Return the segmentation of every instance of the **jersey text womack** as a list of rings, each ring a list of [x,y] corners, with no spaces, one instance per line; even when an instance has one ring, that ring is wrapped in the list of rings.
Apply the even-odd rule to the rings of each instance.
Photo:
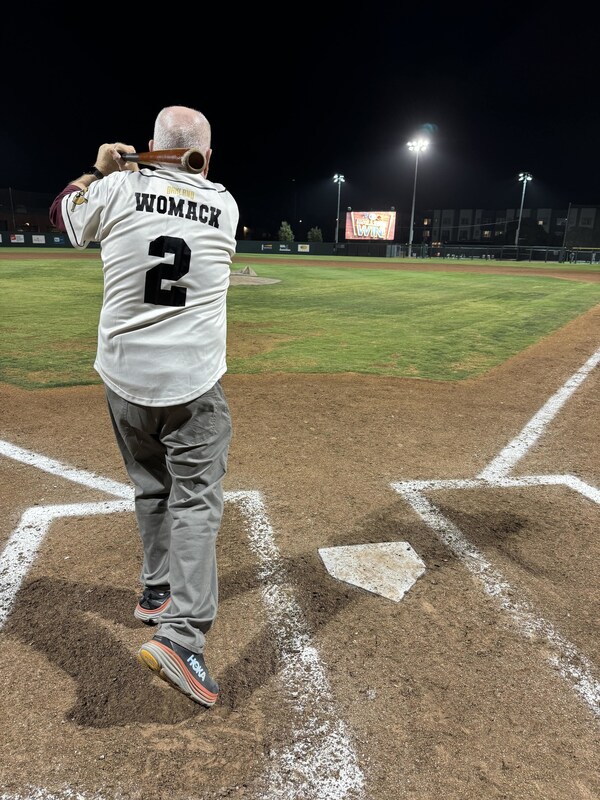
[[[219,217],[222,210],[205,204],[199,204],[195,201],[146,193],[136,192],[136,211],[163,214],[170,216],[175,216],[204,223],[219,229]]]

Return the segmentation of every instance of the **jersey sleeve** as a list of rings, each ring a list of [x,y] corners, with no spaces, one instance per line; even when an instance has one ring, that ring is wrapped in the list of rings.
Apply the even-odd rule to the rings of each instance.
[[[62,201],[65,196],[74,192],[78,191],[79,187],[75,184],[68,184],[53,201],[49,210],[49,218],[52,225],[60,231],[65,232],[65,228],[62,216]]]
[[[106,204],[106,189],[103,185],[104,181],[93,182],[86,190],[78,190],[64,196],[61,203],[62,218],[65,230],[73,247],[77,249],[85,249],[91,241],[99,241],[99,236],[103,210]]]
[[[234,248],[231,255],[235,255],[236,245],[236,236],[240,213],[239,212],[239,208],[237,202],[232,195],[228,192],[228,196],[230,207],[230,211],[229,218],[231,222],[231,236],[234,242]]]

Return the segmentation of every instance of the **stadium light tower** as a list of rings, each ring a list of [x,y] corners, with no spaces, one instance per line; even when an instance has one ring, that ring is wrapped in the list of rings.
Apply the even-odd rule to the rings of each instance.
[[[523,187],[522,192],[520,209],[519,213],[518,224],[515,237],[515,246],[518,247],[522,216],[523,211],[525,194],[527,183],[533,179],[533,176],[528,172],[521,172],[519,175],[518,180],[523,183]]]
[[[336,173],[333,178],[334,183],[337,183],[338,188],[337,199],[337,212],[336,221],[335,240],[336,252],[337,250],[339,235],[339,228],[340,206],[341,184],[345,182],[345,178],[343,174],[338,174]]]
[[[408,256],[412,256],[412,246],[414,230],[414,219],[416,194],[417,176],[419,154],[427,149],[429,143],[428,140],[420,138],[407,143],[408,149],[415,153],[415,164],[414,181],[412,203],[411,219],[410,223],[408,249]]]

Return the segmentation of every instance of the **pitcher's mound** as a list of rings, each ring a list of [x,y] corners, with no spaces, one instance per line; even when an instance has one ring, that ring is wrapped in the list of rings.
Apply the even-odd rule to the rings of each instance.
[[[239,270],[231,271],[230,276],[230,285],[248,285],[271,284],[282,282],[278,279],[262,278],[257,275],[257,274],[251,267],[247,266]]]

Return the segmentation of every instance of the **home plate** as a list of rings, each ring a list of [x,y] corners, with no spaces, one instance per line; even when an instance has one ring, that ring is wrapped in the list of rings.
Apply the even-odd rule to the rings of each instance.
[[[320,548],[318,551],[328,572],[336,579],[359,587],[397,602],[401,600],[404,595],[425,571],[425,565],[407,541],[383,543]]]

